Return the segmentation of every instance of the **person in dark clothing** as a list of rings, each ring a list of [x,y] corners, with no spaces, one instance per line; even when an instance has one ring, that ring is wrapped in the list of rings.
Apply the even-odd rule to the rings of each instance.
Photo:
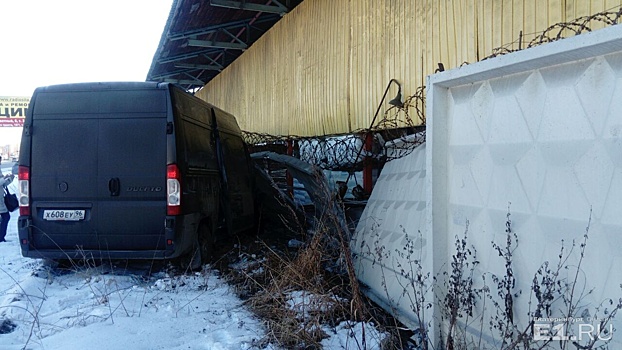
[[[7,208],[3,199],[0,202],[0,242],[6,242],[6,238],[8,223],[10,219],[10,213]],[[8,174],[3,176],[0,180],[0,185],[4,188],[10,184],[14,178],[14,174]],[[3,198],[5,194],[4,189],[2,191]]]

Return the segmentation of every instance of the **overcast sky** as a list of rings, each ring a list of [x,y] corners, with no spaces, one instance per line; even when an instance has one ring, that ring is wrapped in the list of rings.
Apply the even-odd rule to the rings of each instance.
[[[62,83],[98,81],[141,81],[145,80],[171,8],[172,0],[118,0],[96,1],[74,0],[0,0],[0,96],[30,96],[36,87]],[[0,128],[0,140],[10,128]]]

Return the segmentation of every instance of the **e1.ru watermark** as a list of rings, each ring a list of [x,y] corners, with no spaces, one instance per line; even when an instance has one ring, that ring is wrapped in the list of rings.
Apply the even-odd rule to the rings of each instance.
[[[535,318],[533,328],[533,339],[536,341],[573,341],[592,340],[609,341],[612,337],[614,329],[612,323],[602,327],[599,319],[594,319],[574,318],[570,317],[568,318]],[[592,325],[593,321],[597,325]]]

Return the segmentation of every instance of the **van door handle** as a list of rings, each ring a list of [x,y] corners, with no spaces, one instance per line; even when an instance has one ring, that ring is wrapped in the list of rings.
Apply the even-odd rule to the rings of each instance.
[[[120,179],[118,178],[111,178],[109,181],[109,189],[111,196],[119,196],[120,192]]]

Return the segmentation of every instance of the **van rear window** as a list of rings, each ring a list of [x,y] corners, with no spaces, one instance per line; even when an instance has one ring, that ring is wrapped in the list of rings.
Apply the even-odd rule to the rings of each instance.
[[[47,92],[37,93],[33,114],[35,117],[46,115],[64,115],[69,118],[70,115],[103,114],[142,113],[150,114],[167,112],[167,95],[165,90],[140,90],[136,91],[120,90],[113,90],[111,91],[81,91]]]

